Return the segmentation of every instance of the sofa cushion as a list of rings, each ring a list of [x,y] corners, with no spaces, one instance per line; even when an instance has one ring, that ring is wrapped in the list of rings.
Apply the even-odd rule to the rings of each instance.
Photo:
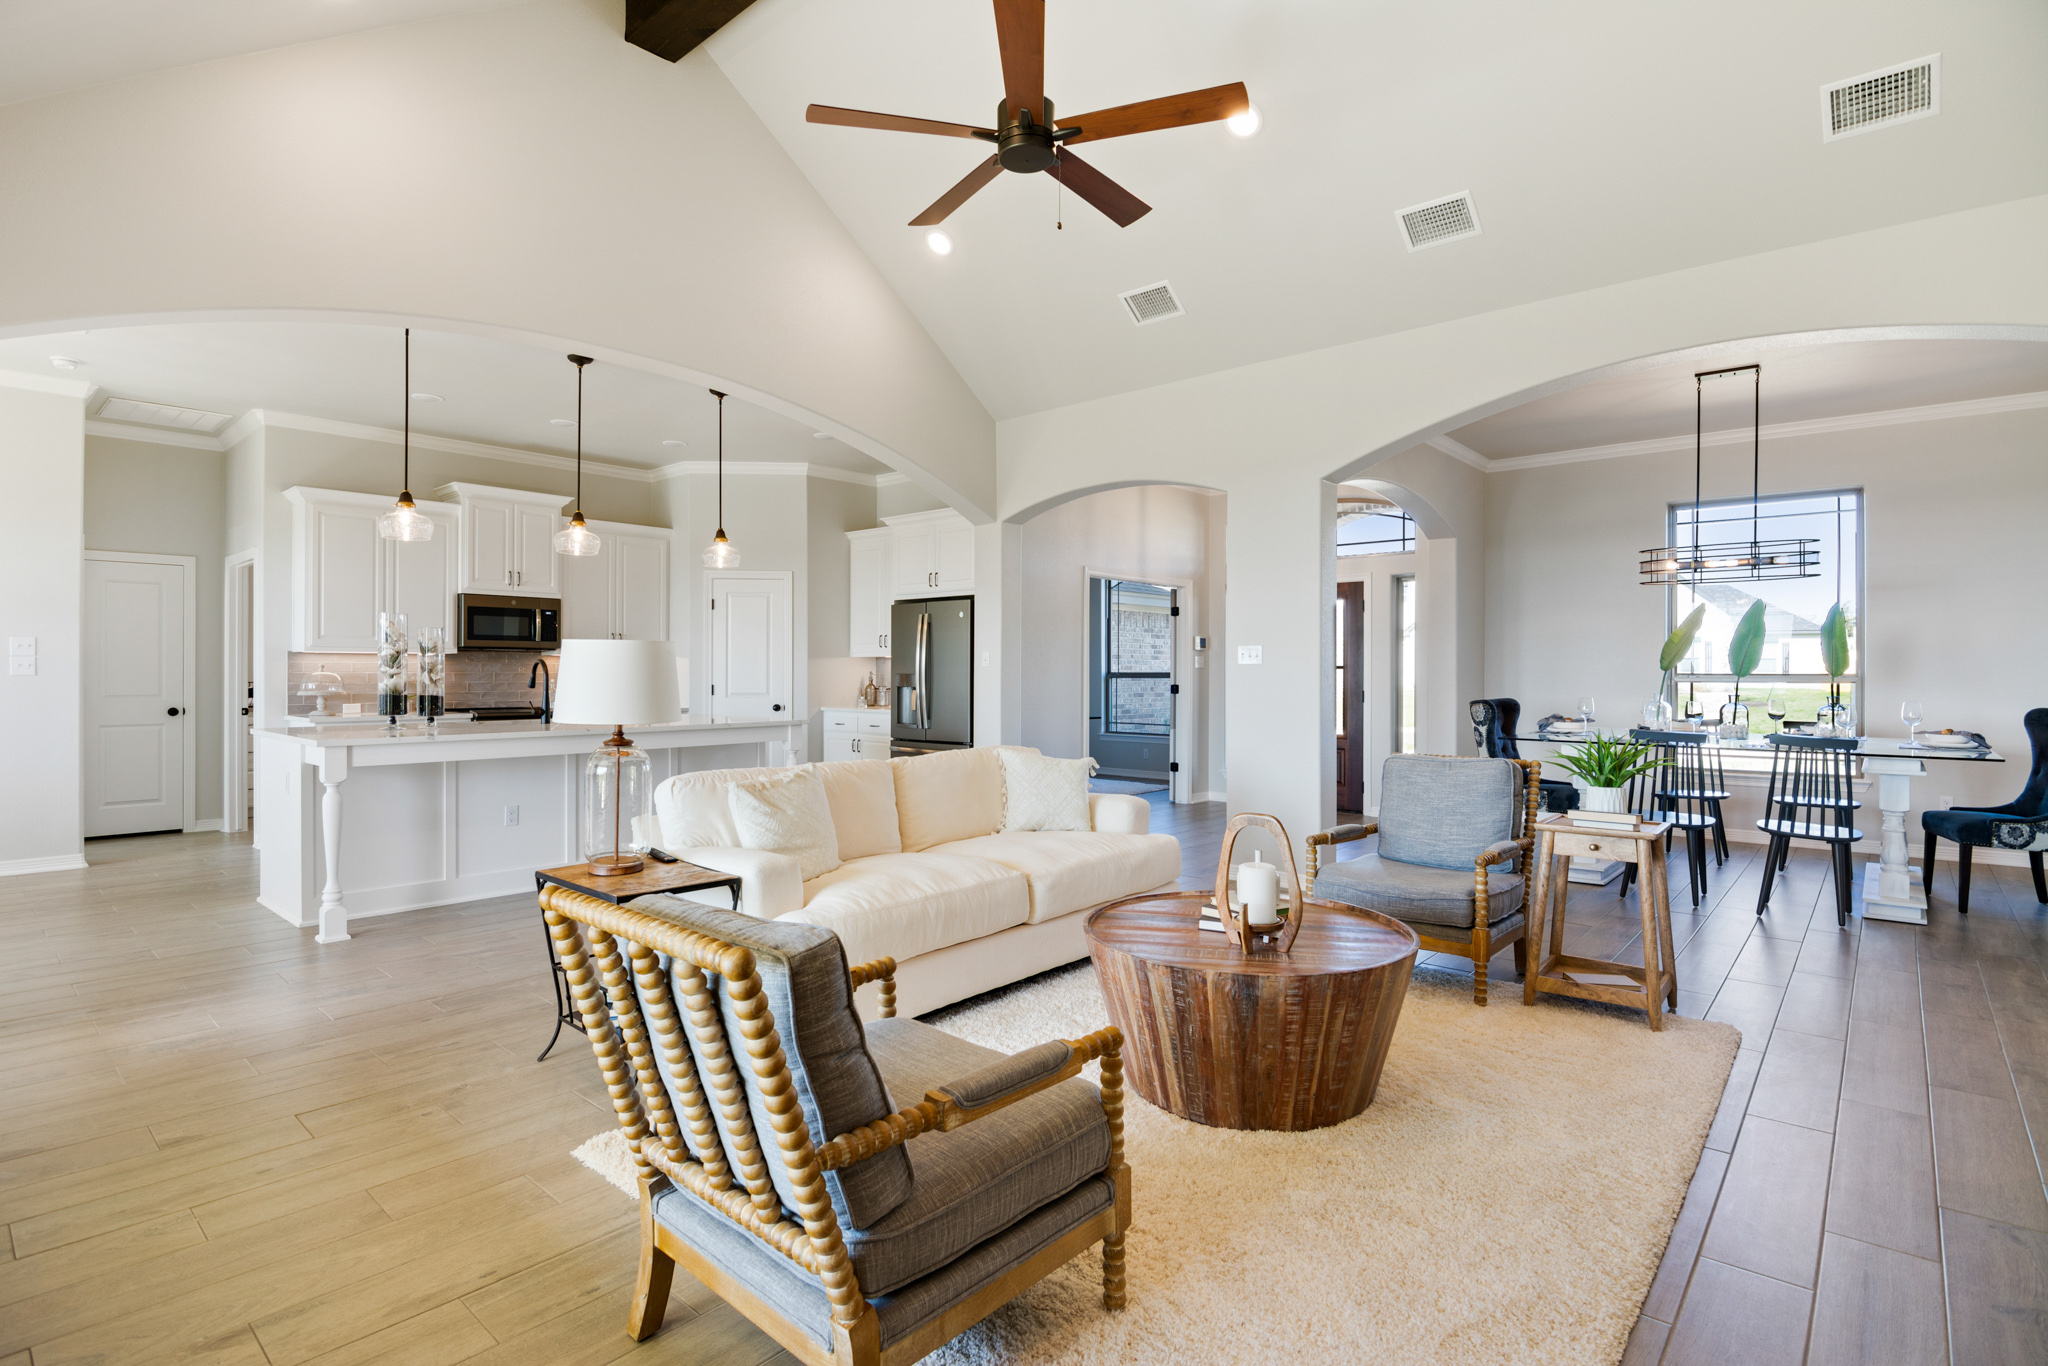
[[[790,769],[779,767],[727,769],[677,775],[661,782],[655,790],[654,807],[661,835],[661,847],[668,851],[704,846],[741,847],[739,835],[733,822],[725,789],[731,783],[788,773]]]
[[[1091,759],[1061,759],[1010,749],[997,749],[1004,785],[1002,832],[1043,831],[1086,831],[1092,829],[1088,782],[1096,763]]]
[[[823,784],[837,838],[841,861],[902,851],[896,804],[894,777],[889,764],[869,761],[833,761],[814,765]]]
[[[1474,924],[1475,872],[1469,863],[1462,871],[1399,862],[1370,853],[1321,868],[1310,892],[1316,898],[1371,909],[1408,922],[1469,930]],[[1524,889],[1522,876],[1495,867],[1489,870],[1489,924],[1521,909]]]
[[[755,779],[735,781],[726,788],[730,811],[743,848],[768,850],[795,858],[805,881],[832,871],[841,863],[836,834],[823,783],[814,769],[806,766]]]
[[[1051,831],[998,834],[936,846],[929,853],[984,859],[1023,874],[1030,887],[1030,923],[1040,923],[1115,899],[1148,891],[1179,878],[1182,869],[1179,842],[1170,835]]]
[[[1391,755],[1382,766],[1378,853],[1391,861],[1470,873],[1476,856],[1491,844],[1515,838],[1523,771],[1512,760],[1436,758],[1412,755]]]
[[[810,1134],[830,1138],[890,1114],[888,1094],[865,1041],[865,1033],[853,1007],[847,957],[832,934],[818,927],[784,920],[765,921],[661,895],[638,899],[633,907],[750,951]],[[904,1200],[912,1185],[909,1161],[892,1150],[824,1177],[841,1222],[862,1227],[882,1218]],[[751,1113],[771,1180],[786,1208],[798,1206],[768,1110],[746,1054],[743,1035],[722,985],[713,978]],[[684,1030],[702,1075],[706,1054],[694,1028]]]
[[[803,908],[785,914],[783,920],[823,926],[838,935],[850,962],[859,963],[886,956],[902,961],[1027,922],[1032,899],[1025,876],[991,861],[932,853],[873,855],[843,863],[837,870],[805,884]]]
[[[864,1295],[888,1294],[932,1272],[1103,1170],[1108,1160],[1109,1134],[1096,1087],[1076,1078],[1008,1106],[949,1133],[926,1133],[907,1144],[913,1184],[909,1196],[885,1217],[862,1228],[842,1230]],[[912,1020],[888,1019],[868,1025],[868,1045],[898,1107],[917,1102],[929,1090],[966,1077],[1004,1059],[1003,1055]]]
[[[999,757],[992,748],[973,748],[890,760],[903,852],[916,852],[951,841],[991,834],[1001,826],[1003,813],[1003,783]]]

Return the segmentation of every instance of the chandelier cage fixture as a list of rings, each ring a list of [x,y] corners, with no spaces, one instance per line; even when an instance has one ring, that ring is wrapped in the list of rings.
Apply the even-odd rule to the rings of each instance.
[[[1818,540],[1814,538],[1761,539],[1760,534],[1760,364],[1695,373],[1695,497],[1692,510],[1690,544],[1668,546],[1641,551],[1640,582],[1645,586],[1690,586],[1708,583],[1736,583],[1816,577],[1820,574]],[[1745,542],[1700,543],[1704,384],[1708,381],[1746,375],[1753,379],[1751,538]]]

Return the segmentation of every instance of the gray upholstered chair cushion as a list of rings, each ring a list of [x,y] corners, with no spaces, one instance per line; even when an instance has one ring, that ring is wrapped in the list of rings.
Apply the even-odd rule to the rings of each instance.
[[[841,1231],[865,1294],[889,1293],[929,1274],[1105,1169],[1109,1152],[1108,1127],[1095,1086],[1076,1078],[1017,1102],[951,1132],[921,1134],[907,1145],[913,1179],[909,1196],[879,1222]],[[912,1020],[883,1019],[868,1023],[868,1044],[898,1108],[916,1103],[925,1093],[1004,1062],[1005,1056]]]
[[[1382,772],[1378,852],[1383,859],[1405,864],[1464,872],[1469,880],[1476,856],[1491,844],[1514,838],[1522,788],[1522,769],[1507,759],[1448,759],[1396,754],[1385,761]]]
[[[835,934],[821,927],[785,921],[765,921],[669,896],[639,898],[633,907],[751,951],[812,1139],[817,1145],[891,1113],[887,1092],[854,1009],[845,955]],[[899,1147],[825,1177],[840,1223],[847,1228],[869,1227],[898,1207],[912,1191],[911,1159]],[[742,1077],[770,1176],[786,1208],[795,1208],[795,1195],[748,1058],[743,1053],[734,1060]],[[737,1050],[743,1034],[722,988],[719,993],[728,1033]],[[701,1045],[685,1018],[685,1030],[702,1071]]]
[[[1324,866],[1318,873],[1311,894],[1317,898],[1370,909],[1413,923],[1469,930],[1474,924],[1475,874],[1470,860],[1462,869],[1439,868],[1395,861],[1370,852],[1357,858]],[[1524,889],[1523,877],[1497,866],[1489,870],[1489,924],[1521,909]]]

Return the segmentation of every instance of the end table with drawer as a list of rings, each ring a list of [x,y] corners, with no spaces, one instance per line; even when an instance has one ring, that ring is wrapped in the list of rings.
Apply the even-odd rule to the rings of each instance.
[[[640,873],[603,877],[592,874],[588,862],[536,871],[536,893],[553,884],[618,905],[652,894],[700,891],[723,887],[728,889],[734,912],[740,909],[741,876],[679,861],[663,864],[650,858]],[[553,1035],[536,1061],[545,1061],[565,1024],[581,1032],[582,1025],[568,988],[566,972],[555,954],[552,938],[542,923],[557,1003]]]
[[[1524,1005],[1533,1005],[1539,993],[1551,993],[1645,1009],[1652,1030],[1661,1030],[1664,1009],[1677,1009],[1677,980],[1662,839],[1670,828],[1667,823],[1645,821],[1632,828],[1578,824],[1557,816],[1536,825],[1526,938],[1531,950],[1524,982]],[[1572,858],[1614,860],[1637,865],[1643,957],[1642,966],[1565,954],[1563,944],[1569,868]],[[1627,978],[1627,983],[1585,982],[1574,975]]]

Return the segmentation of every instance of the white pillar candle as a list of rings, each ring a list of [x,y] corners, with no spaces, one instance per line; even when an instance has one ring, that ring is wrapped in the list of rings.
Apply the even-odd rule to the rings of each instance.
[[[1263,863],[1262,856],[1255,852],[1254,862],[1237,865],[1237,881],[1241,904],[1244,909],[1247,924],[1255,928],[1270,928],[1279,924],[1279,887],[1277,866]]]

